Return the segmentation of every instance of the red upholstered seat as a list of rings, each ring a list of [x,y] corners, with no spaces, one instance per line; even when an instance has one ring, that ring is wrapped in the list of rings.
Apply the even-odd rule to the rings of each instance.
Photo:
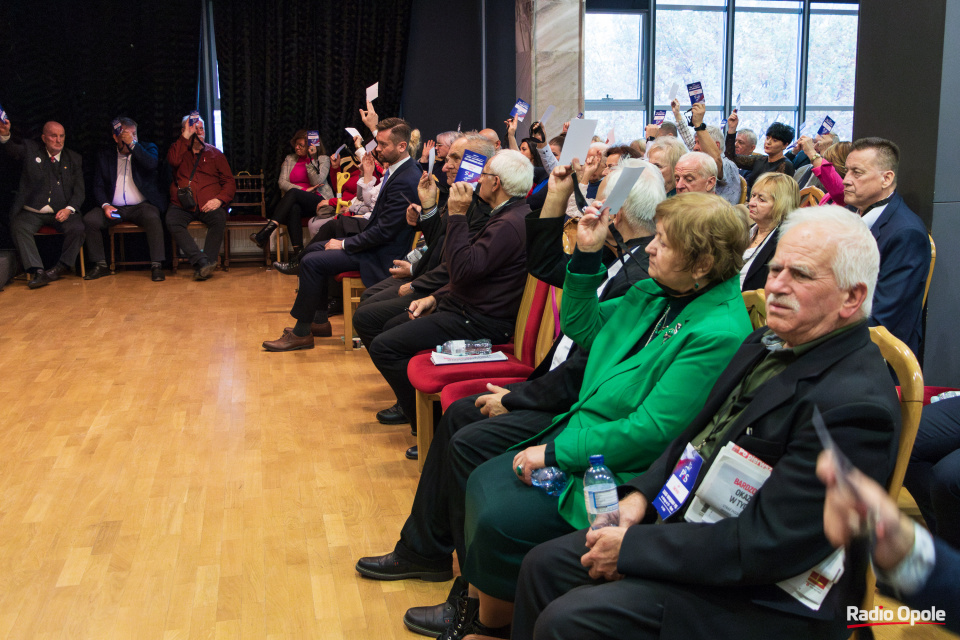
[[[59,233],[55,228],[49,225],[44,225],[37,231],[35,235],[55,235]]]
[[[533,371],[533,367],[525,364],[512,355],[508,355],[508,361],[457,364],[438,366],[433,365],[428,354],[421,354],[412,358],[408,365],[408,377],[412,385],[418,390],[424,393],[433,394],[439,393],[448,385],[453,383],[481,378],[507,377],[516,378],[526,378]]]
[[[487,392],[487,383],[499,386],[504,386],[508,384],[525,381],[527,377],[521,378],[493,378],[474,380],[468,380],[453,383],[444,387],[440,393],[440,401],[444,413],[452,403],[462,398],[476,394]]]
[[[352,271],[348,272],[338,273],[335,278],[338,282],[342,282],[346,278],[360,278],[361,276],[360,271]]]

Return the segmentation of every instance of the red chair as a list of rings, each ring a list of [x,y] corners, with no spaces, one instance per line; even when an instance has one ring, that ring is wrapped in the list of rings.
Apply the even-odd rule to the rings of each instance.
[[[549,296],[549,285],[528,275],[527,281],[517,318],[513,345],[496,345],[495,350],[507,352],[508,361],[436,366],[431,363],[429,352],[424,352],[413,357],[408,365],[408,377],[416,392],[417,433],[419,457],[418,463],[421,470],[433,436],[434,428],[433,418],[434,402],[440,400],[440,393],[447,385],[468,380],[495,378],[513,378],[526,379],[534,369],[537,349],[537,338]]]
[[[33,235],[38,236],[42,236],[63,235],[62,233],[52,226],[48,225],[44,225]],[[79,254],[80,272],[81,277],[85,277],[85,261],[83,248],[81,245]]]

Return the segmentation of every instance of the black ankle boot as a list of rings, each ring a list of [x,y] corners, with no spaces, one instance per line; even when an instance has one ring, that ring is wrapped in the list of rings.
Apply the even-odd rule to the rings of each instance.
[[[273,268],[282,273],[288,275],[299,275],[299,265],[303,247],[294,246],[292,249],[292,253],[289,262],[273,262]]]
[[[268,241],[273,231],[278,227],[278,222],[271,220],[257,232],[250,235],[250,238],[258,247],[263,248]]]

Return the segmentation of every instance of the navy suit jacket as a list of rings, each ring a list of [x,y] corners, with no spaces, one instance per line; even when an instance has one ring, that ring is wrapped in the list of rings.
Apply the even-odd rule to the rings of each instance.
[[[406,209],[410,203],[419,203],[417,187],[421,174],[418,163],[412,158],[402,164],[395,172],[391,171],[386,182],[382,186],[367,226],[360,234],[344,239],[343,250],[355,256],[360,262],[361,279],[365,286],[372,286],[390,275],[388,269],[393,266],[393,260],[403,258],[411,249],[414,229],[406,223]]]
[[[164,211],[167,205],[166,198],[158,183],[159,156],[157,146],[151,143],[137,142],[131,154],[133,179],[134,183],[149,203]],[[112,203],[117,180],[118,155],[114,147],[98,152],[93,188],[97,206],[107,203]]]
[[[924,585],[913,595],[897,594],[897,598],[915,609],[928,609],[933,606],[946,612],[946,628],[956,633],[960,632],[960,610],[957,606],[960,601],[960,583],[957,579],[960,574],[960,551],[955,550],[942,540],[934,538],[935,556],[934,569]]]
[[[919,350],[922,339],[922,300],[930,264],[931,253],[928,232],[922,221],[906,204],[898,194],[894,193],[883,212],[872,228],[872,234],[876,239],[880,254],[880,271],[874,296],[871,323],[884,326],[895,336],[902,341],[919,357]]]
[[[19,142],[12,139],[0,146],[21,162],[21,177],[16,199],[11,210],[11,216],[20,212],[25,206],[46,205],[46,194],[47,180],[42,162],[50,162],[50,157],[43,144],[30,140]],[[72,206],[75,212],[80,214],[85,196],[85,187],[82,170],[82,162],[80,154],[65,148],[61,152],[60,161],[61,181],[67,205]]]

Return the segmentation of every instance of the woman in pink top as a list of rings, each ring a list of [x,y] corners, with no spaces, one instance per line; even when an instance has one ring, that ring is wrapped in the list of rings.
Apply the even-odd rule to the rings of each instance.
[[[819,203],[820,207],[826,204],[837,204],[844,206],[844,194],[843,179],[846,173],[845,161],[851,146],[851,142],[840,142],[830,146],[824,151],[822,156],[815,150],[813,139],[803,135],[798,143],[811,161],[811,170],[824,186],[825,194]]]
[[[261,247],[267,243],[273,231],[281,224],[286,226],[295,256],[303,247],[303,236],[301,218],[312,215],[317,211],[318,206],[334,196],[328,181],[330,166],[330,159],[326,154],[322,140],[318,140],[316,145],[309,145],[307,139],[308,131],[299,129],[290,142],[295,153],[287,155],[282,165],[278,182],[284,196],[275,210],[270,216],[268,223],[257,232],[250,235],[251,240]]]

